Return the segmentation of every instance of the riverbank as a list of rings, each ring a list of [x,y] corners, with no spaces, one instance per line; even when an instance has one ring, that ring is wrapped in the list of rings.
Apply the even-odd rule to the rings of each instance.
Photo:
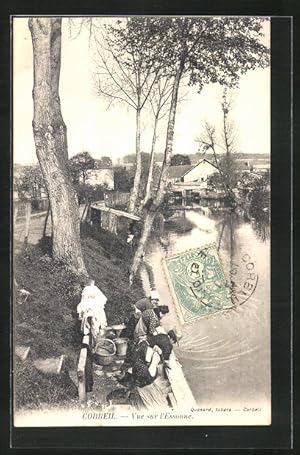
[[[61,264],[51,258],[45,242],[44,245],[29,245],[26,250],[21,250],[14,260],[14,269],[17,286],[14,293],[13,311],[14,331],[14,346],[25,346],[30,347],[28,358],[23,362],[15,355],[14,366],[15,408],[36,409],[56,405],[74,405],[77,401],[77,389],[67,371],[76,370],[76,366],[82,337],[79,330],[76,311],[84,282],[81,278],[72,273]],[[128,283],[128,262],[124,253],[127,246],[106,232],[100,232],[97,239],[92,237],[93,232],[83,232],[82,245],[84,258],[88,272],[108,298],[106,309],[108,324],[120,323],[130,311],[131,304],[144,295],[142,284],[138,280],[130,289]],[[48,376],[37,370],[32,363],[36,360],[56,357],[64,355],[64,366],[61,375]],[[18,299],[18,289],[25,289],[31,293],[24,304]]]

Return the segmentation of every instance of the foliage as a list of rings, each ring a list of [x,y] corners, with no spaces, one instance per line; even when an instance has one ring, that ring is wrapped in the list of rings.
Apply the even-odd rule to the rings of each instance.
[[[78,202],[79,204],[83,204],[88,202],[92,202],[102,200],[104,199],[104,193],[107,189],[107,185],[106,184],[100,185],[92,185],[84,183],[78,183],[74,185],[75,190],[78,197]]]
[[[22,200],[27,199],[35,200],[41,198],[42,193],[46,191],[45,186],[44,179],[39,164],[35,165],[23,166],[19,172],[14,178],[14,186],[18,193],[19,198]]]
[[[164,23],[160,24],[164,29],[168,28],[169,33],[165,33],[166,37],[164,41],[164,58],[169,58],[171,64],[184,58],[185,70],[190,76],[190,84],[198,86],[199,90],[207,83],[217,83],[227,86],[237,86],[240,75],[257,67],[266,67],[269,63],[269,50],[261,43],[263,19],[255,17],[203,17],[199,18],[165,18]],[[169,45],[176,40],[178,45],[172,48],[171,54]]]
[[[237,185],[238,180],[237,163],[234,155],[226,155],[219,157],[218,164],[218,169],[215,173],[208,177],[208,185],[219,190],[223,188],[225,183],[226,188],[230,190],[234,189]]]
[[[180,234],[181,233],[185,233],[191,231],[195,226],[196,225],[187,218],[181,217],[175,217],[166,221],[166,226],[168,230],[173,231]]]
[[[119,166],[114,168],[115,189],[120,191],[129,192],[133,185],[133,178],[134,168],[129,171],[124,167]],[[149,172],[150,160],[150,154],[145,152],[141,152],[141,181],[139,189],[138,197],[138,201],[140,201],[144,198],[146,189],[147,181],[147,177]],[[152,188],[157,188],[158,183],[160,174],[160,167],[154,163],[153,169]],[[128,162],[135,163],[135,155],[128,155],[123,159],[130,160]]]
[[[180,154],[176,154],[172,156],[171,161],[171,166],[188,165],[192,164],[191,163],[190,158],[188,155]]]
[[[89,152],[84,151],[75,155],[69,159],[69,168],[73,182],[74,183],[78,183],[81,181],[85,183],[87,176],[87,171],[90,169],[94,169],[95,165],[95,160],[91,156]]]
[[[236,86],[241,75],[254,68],[267,66],[269,62],[269,53],[266,47],[261,43],[263,19],[256,17],[163,17],[129,18],[126,24],[128,33],[126,39],[119,35],[120,50],[124,52],[131,44],[140,57],[139,41],[144,37],[145,46],[142,50],[146,65],[154,65],[166,74],[174,74],[177,70],[180,61],[184,64],[184,72],[189,75],[189,81],[191,85],[196,85],[201,89],[206,83],[217,82],[226,86]]]
[[[136,160],[136,154],[131,153],[133,154],[128,154],[123,157],[123,162],[127,164],[127,163],[130,164],[134,164]]]
[[[270,206],[270,172],[266,172],[262,174],[249,173],[251,174],[245,173],[241,178],[239,184],[239,193],[241,198],[248,201],[249,205],[249,215],[257,219],[258,220],[266,218],[265,211],[269,214]]]
[[[99,159],[95,159],[94,162],[94,168],[97,169],[102,169],[111,168],[112,166],[112,161],[110,157],[106,156],[103,156]]]
[[[162,174],[161,185],[165,184],[168,165],[170,165],[179,86],[183,76],[187,77],[190,85],[197,85],[199,92],[206,83],[218,83],[226,87],[237,87],[240,76],[250,70],[259,67],[266,67],[269,63],[269,51],[262,42],[262,26],[264,19],[251,17],[210,17],[192,18],[188,17],[166,18],[160,18],[147,17],[144,23],[144,27],[150,30],[157,39],[156,44],[148,53],[147,58],[151,58],[155,61],[155,65],[166,75],[175,75],[173,89],[167,133],[166,152]],[[135,18],[129,21],[131,27],[135,27]],[[160,203],[162,200],[163,186],[159,193]],[[140,27],[138,23],[135,32],[139,33]],[[226,118],[226,103],[223,103]]]
[[[116,166],[118,167],[114,167],[114,186],[115,190],[122,192],[129,192],[132,186],[133,182],[133,180],[130,175],[126,168],[121,166]]]

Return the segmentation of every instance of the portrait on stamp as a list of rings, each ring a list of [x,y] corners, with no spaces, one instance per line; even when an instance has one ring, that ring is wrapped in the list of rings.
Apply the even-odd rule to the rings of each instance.
[[[13,148],[13,301],[12,315],[13,413],[15,426],[136,426],[271,425],[270,308],[270,196],[271,192],[270,125],[270,18],[257,16],[71,16],[12,16]]]

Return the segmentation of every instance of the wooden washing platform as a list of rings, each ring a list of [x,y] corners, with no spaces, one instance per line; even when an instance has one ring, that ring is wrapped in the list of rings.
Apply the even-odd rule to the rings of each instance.
[[[195,399],[183,373],[181,365],[178,360],[174,352],[172,352],[169,361],[170,369],[165,369],[165,373],[167,377],[171,387],[172,391],[169,395],[169,399],[173,408],[177,408],[184,409],[189,408],[197,406],[196,405]]]
[[[169,363],[170,368],[159,368],[159,373],[161,382],[166,393],[171,408],[176,409],[189,409],[196,406],[196,402],[184,375],[181,366],[173,350],[170,356]],[[90,346],[90,335],[84,335],[82,342],[82,346],[79,357],[77,371],[77,381],[79,400],[84,405],[87,401],[87,395],[89,378],[88,377],[91,373],[91,365],[88,365],[88,361]],[[116,409],[119,405],[115,405]]]
[[[88,217],[92,223],[97,225],[103,229],[111,232],[118,236],[118,229],[121,221],[127,220],[129,223],[141,221],[141,217],[124,211],[115,209],[110,207],[107,207],[103,201],[99,201],[91,204],[89,211],[90,212]]]

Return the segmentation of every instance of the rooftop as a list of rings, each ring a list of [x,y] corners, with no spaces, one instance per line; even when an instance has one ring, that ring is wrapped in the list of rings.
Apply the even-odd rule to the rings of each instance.
[[[183,176],[183,175],[194,167],[194,165],[181,165],[177,166],[170,166],[168,173],[169,180],[170,179],[179,178]]]
[[[202,159],[204,160],[201,160],[196,163],[190,165],[170,166],[168,175],[169,179],[174,179],[182,177],[199,164],[200,164],[205,161],[206,162],[211,165],[211,166],[216,167],[214,163],[206,159]]]

